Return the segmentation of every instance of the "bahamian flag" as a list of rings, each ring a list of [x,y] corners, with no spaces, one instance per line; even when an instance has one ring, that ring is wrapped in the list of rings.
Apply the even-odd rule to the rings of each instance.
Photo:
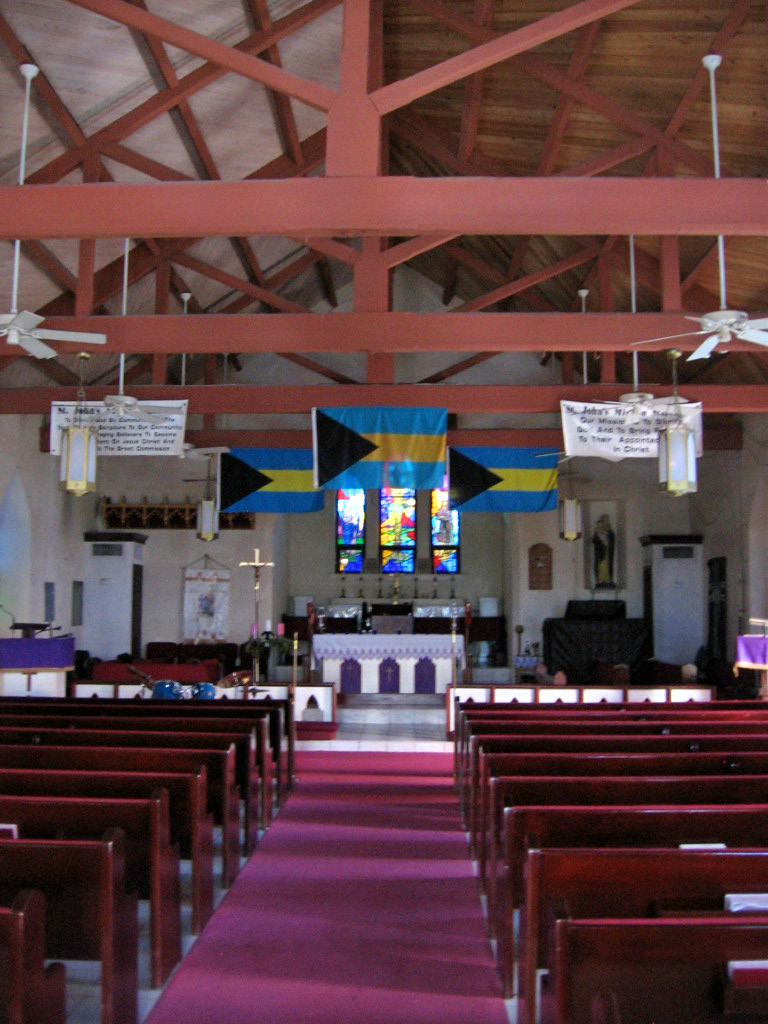
[[[313,409],[313,439],[315,486],[329,489],[344,488],[378,489],[384,487],[426,489],[442,487],[445,473],[447,415],[446,409],[369,407],[365,408]]]
[[[324,504],[324,492],[315,488],[313,482],[313,459],[311,449],[244,449],[234,449],[221,455],[219,478],[220,512],[225,513],[299,513],[312,512],[322,509]]]
[[[449,507],[462,511],[537,513],[557,508],[557,450],[548,448],[523,449],[479,447],[450,447],[448,459],[449,487]]]

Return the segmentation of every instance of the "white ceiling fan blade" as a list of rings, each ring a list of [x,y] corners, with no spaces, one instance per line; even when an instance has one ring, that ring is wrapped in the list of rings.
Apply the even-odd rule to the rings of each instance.
[[[679,334],[675,334],[668,336],[663,336],[630,343],[633,346],[637,346],[650,344],[685,337],[689,337],[708,332],[705,330],[695,331],[683,332]]]
[[[716,334],[711,335],[702,342],[696,350],[687,357],[687,361],[691,361],[708,358],[713,352],[720,340],[720,336],[717,332]]]
[[[752,329],[743,329],[738,332],[738,338],[763,346],[768,347],[768,332]],[[766,322],[766,326],[768,326],[768,322]]]
[[[127,411],[126,415],[130,416],[144,422],[154,424],[161,424],[165,422],[166,416],[155,413],[141,406],[137,406]]]
[[[40,316],[29,311],[21,311],[12,316],[10,324],[21,332],[28,332],[33,330],[44,321],[44,317]]]
[[[11,328],[8,334],[8,340],[9,344],[17,344],[30,354],[39,359],[48,359],[56,357],[58,353],[53,349],[46,345],[33,334],[27,333],[18,333],[15,328]],[[16,336],[16,341],[12,340],[12,336]]]
[[[43,328],[33,332],[36,337],[42,339],[55,341],[70,342],[86,344],[106,344],[106,335],[101,333],[79,332],[68,331],[50,330]]]
[[[768,329],[768,318],[762,318],[754,319],[750,318],[748,321],[748,327],[751,328],[764,329]]]

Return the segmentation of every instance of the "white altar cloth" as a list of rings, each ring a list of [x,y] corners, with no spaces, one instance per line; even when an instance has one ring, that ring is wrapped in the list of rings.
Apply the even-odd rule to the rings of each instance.
[[[381,661],[390,657],[398,662],[400,669],[400,693],[415,693],[414,672],[417,661],[425,656],[435,663],[435,690],[442,694],[453,680],[452,659],[454,653],[459,666],[464,664],[464,635],[438,634],[315,634],[313,638],[313,656],[316,661],[322,661],[324,682],[340,685],[340,671],[342,662],[349,658],[361,662],[361,693],[379,693],[378,671]]]

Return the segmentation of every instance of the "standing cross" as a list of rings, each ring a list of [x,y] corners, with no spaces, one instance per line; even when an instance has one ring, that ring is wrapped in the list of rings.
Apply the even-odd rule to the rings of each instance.
[[[254,572],[254,593],[255,605],[254,626],[253,635],[257,637],[259,633],[258,624],[259,596],[260,578],[260,569],[274,566],[274,562],[261,562],[259,548],[255,548],[253,562],[243,561],[239,563],[240,567],[251,567]]]

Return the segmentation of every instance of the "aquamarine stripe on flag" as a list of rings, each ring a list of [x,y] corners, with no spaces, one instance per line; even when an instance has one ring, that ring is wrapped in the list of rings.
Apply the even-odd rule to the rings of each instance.
[[[313,487],[313,454],[311,449],[261,449],[233,449],[228,453],[222,454],[219,478],[220,508],[222,513],[269,513],[286,514],[314,512],[324,508],[324,491]]]
[[[548,448],[496,448],[484,446],[469,447],[451,447],[448,454],[450,507],[462,511],[534,513],[552,510],[557,507],[557,450]]]
[[[442,486],[445,470],[447,415],[446,409],[369,407],[364,408],[313,409],[313,439],[315,482],[317,486],[332,489],[343,487],[373,489],[384,487],[430,489]]]

